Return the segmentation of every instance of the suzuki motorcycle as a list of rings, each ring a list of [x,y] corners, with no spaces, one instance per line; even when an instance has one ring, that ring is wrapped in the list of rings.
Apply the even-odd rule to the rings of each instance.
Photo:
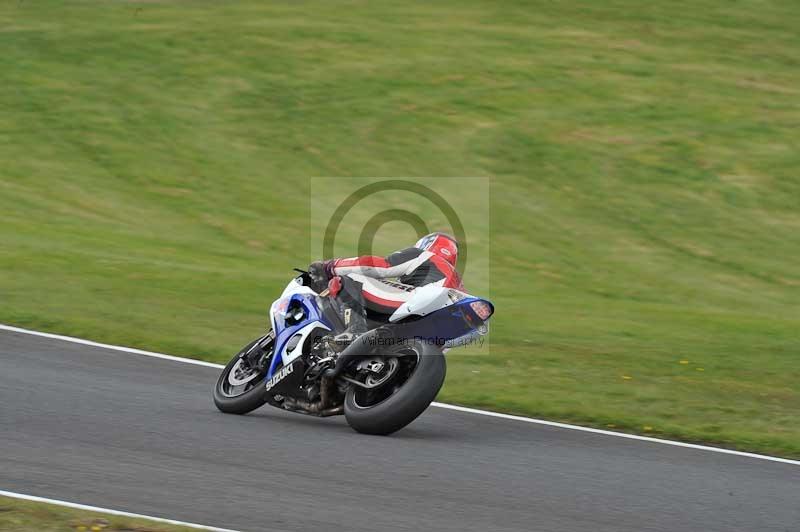
[[[344,415],[349,425],[358,432],[385,435],[395,432],[413,421],[430,405],[442,386],[446,374],[445,351],[474,341],[488,332],[488,321],[495,310],[489,301],[434,284],[416,288],[411,298],[387,317],[368,314],[369,331],[344,345],[339,336],[346,328],[336,304],[324,289],[318,292],[313,289],[314,283],[308,272],[295,269],[300,275],[293,279],[270,308],[271,329],[264,335],[247,344],[224,368],[215,386],[213,396],[216,407],[224,413],[245,414],[266,404],[293,412],[317,416]]]

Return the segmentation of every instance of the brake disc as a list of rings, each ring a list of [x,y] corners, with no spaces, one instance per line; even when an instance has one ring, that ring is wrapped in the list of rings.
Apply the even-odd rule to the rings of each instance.
[[[228,383],[233,386],[239,386],[248,383],[259,376],[259,372],[257,369],[249,367],[246,369],[242,368],[243,360],[239,359],[231,369],[228,375]]]

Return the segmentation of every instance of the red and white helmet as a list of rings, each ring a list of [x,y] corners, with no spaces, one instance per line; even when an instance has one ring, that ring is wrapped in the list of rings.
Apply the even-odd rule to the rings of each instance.
[[[458,257],[458,248],[457,241],[452,237],[444,233],[436,232],[425,236],[418,240],[414,247],[423,250],[428,251],[440,257],[448,262],[454,267],[456,266]]]

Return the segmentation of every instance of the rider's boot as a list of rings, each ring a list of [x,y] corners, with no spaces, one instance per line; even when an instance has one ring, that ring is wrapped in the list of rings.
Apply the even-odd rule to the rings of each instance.
[[[343,305],[343,316],[346,329],[341,333],[335,336],[333,339],[334,344],[339,351],[343,350],[357,338],[368,331],[366,319],[366,313],[363,307],[356,304],[350,305]]]

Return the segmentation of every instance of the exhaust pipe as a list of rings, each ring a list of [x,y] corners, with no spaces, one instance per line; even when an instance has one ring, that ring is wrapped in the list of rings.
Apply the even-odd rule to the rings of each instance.
[[[342,414],[344,408],[342,404],[336,405],[332,404],[331,390],[332,382],[330,379],[322,378],[320,388],[320,401],[312,402],[303,399],[286,397],[282,405],[284,409],[317,416],[322,417],[332,416]]]

